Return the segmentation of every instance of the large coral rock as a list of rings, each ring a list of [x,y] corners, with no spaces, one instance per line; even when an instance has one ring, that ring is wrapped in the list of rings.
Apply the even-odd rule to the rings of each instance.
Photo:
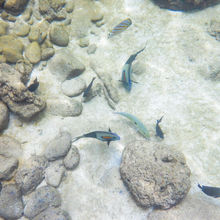
[[[144,207],[154,207],[163,209],[167,209],[179,203],[187,194],[190,188],[190,170],[187,166],[183,155],[170,147],[171,146],[164,146],[158,143],[142,141],[137,141],[129,144],[124,150],[120,170],[121,176],[125,184],[127,185],[137,204]]]
[[[201,9],[206,8],[213,5],[220,3],[220,0],[154,0],[154,2],[158,4],[161,8],[171,9],[174,10],[186,11],[196,9]]]
[[[6,0],[4,5],[4,9],[5,9],[9,12],[14,14],[18,14],[22,12],[26,6],[29,0]]]
[[[0,49],[5,57],[7,62],[12,63],[16,63],[18,60],[23,58],[23,55],[22,55],[24,47],[21,41],[16,37],[12,35],[4,35],[0,37]]]
[[[4,103],[6,103],[10,110],[19,116],[24,119],[29,119],[31,118],[40,112],[45,108],[45,102],[39,98],[34,94],[28,91],[25,86],[20,80],[21,76],[19,72],[9,65],[7,64],[0,64],[0,97]]]

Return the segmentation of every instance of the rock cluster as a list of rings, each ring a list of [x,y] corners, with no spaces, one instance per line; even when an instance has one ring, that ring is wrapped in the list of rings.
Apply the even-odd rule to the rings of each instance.
[[[218,0],[154,0],[154,2],[160,6],[162,8],[170,9],[174,10],[187,11],[197,9],[203,9],[216,4],[220,3],[220,1]]]
[[[183,155],[170,147],[158,143],[142,141],[137,141],[132,143],[131,143],[124,149],[120,169],[122,179],[129,189],[138,205],[145,207],[151,207],[151,206],[162,209],[167,209],[179,203],[187,194],[190,188],[190,170],[187,166]]]

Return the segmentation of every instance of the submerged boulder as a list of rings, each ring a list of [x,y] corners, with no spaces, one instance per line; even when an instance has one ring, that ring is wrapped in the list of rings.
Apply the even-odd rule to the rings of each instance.
[[[121,176],[123,181],[127,185],[137,204],[146,208],[151,206],[162,209],[167,209],[179,203],[187,194],[190,188],[190,170],[186,164],[183,154],[173,149],[169,146],[164,146],[158,143],[143,141],[137,141],[129,144],[125,149],[123,153],[120,169]]]
[[[30,0],[5,0],[4,7],[4,9],[11,13],[16,15],[21,13],[24,10],[26,6],[29,1]]]
[[[6,103],[10,110],[16,114],[20,117],[24,119],[29,119],[31,118],[40,112],[44,109],[46,105],[45,102],[38,97],[34,94],[27,90],[25,86],[21,81],[21,74],[11,66],[7,64],[0,64],[0,97],[4,103]]]
[[[213,5],[220,3],[220,0],[152,0],[162,8],[171,9],[173,10],[186,11],[197,9],[201,9],[206,8]]]

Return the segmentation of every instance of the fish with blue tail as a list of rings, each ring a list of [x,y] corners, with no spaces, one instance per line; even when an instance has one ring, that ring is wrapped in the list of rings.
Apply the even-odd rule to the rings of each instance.
[[[112,29],[108,35],[108,38],[110,38],[122,32],[128,28],[132,23],[131,19],[129,18],[128,18],[124,20],[117,25]]]
[[[122,82],[127,91],[130,91],[132,86],[132,82],[137,83],[137,82],[131,80],[132,68],[132,64],[138,54],[142,52],[146,47],[144,47],[144,48],[140,50],[136,53],[131,55],[124,65],[122,71],[122,77],[120,81]]]
[[[93,77],[93,78],[86,89],[85,90],[83,94],[83,97],[88,97],[89,94],[92,86],[93,85],[93,81],[97,78],[95,77]]]
[[[158,120],[157,119],[156,126],[156,136],[160,137],[162,140],[164,138],[164,134],[162,130],[159,125],[159,124],[162,120],[163,116]]]
[[[143,123],[135,116],[131,114],[124,112],[115,112],[115,114],[118,114],[123,116],[129,119],[135,126],[138,130],[138,132],[142,134],[146,139],[150,139],[150,138],[149,132]]]
[[[216,198],[220,197],[220,188],[218,187],[204,186],[203,184],[202,187],[199,183],[198,186],[206,195]]]
[[[72,142],[74,142],[82,138],[95,138],[102,141],[107,142],[108,146],[109,145],[111,141],[115,141],[120,140],[120,137],[115,133],[111,132],[110,128],[108,132],[104,131],[94,131],[83,135],[78,137],[74,138]]]

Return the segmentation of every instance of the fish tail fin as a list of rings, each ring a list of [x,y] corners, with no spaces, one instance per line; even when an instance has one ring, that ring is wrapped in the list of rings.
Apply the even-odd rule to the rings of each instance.
[[[83,135],[81,136],[75,137],[72,141],[72,143],[75,142],[81,138],[85,136]]]
[[[202,187],[199,183],[198,186],[201,190],[202,188]]]

